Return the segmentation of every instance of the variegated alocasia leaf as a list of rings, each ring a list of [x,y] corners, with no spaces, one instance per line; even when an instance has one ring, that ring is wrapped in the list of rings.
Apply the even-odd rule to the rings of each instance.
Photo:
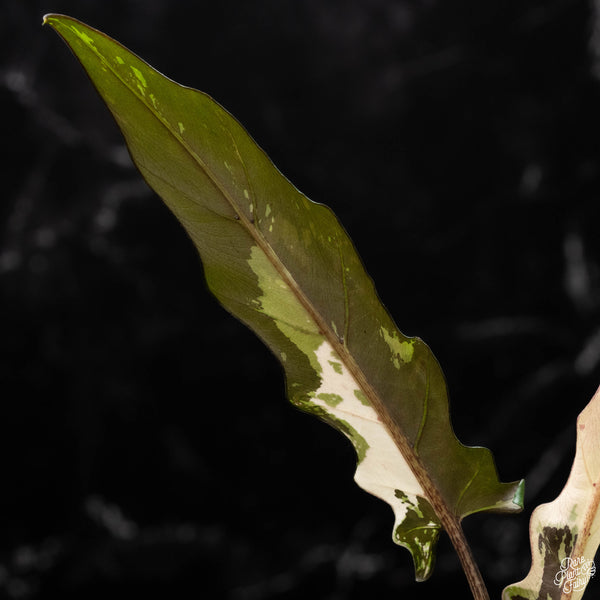
[[[590,402],[577,418],[577,432],[576,453],[569,478],[560,495],[552,502],[538,506],[532,514],[530,525],[532,564],[528,575],[521,581],[507,587],[503,593],[503,600],[577,600],[582,597],[590,578],[595,572],[594,558],[600,541],[600,387]]]
[[[436,541],[443,525],[456,542],[462,517],[484,510],[515,511],[521,509],[522,489],[521,483],[500,484],[490,451],[461,445],[454,435],[449,419],[446,387],[442,371],[430,350],[420,339],[404,337],[382,305],[351,241],[329,208],[310,201],[283,177],[237,121],[207,95],[169,80],[111,38],[71,18],[48,14],[44,20],[62,36],[84,67],[123,132],[134,161],[149,185],[157,192],[182,223],[200,253],[208,286],[225,308],[256,332],[284,366],[289,401],[328,422],[351,439],[358,456],[356,480],[361,487],[389,503],[395,513],[394,540],[412,551],[417,579],[426,579],[431,571]]]

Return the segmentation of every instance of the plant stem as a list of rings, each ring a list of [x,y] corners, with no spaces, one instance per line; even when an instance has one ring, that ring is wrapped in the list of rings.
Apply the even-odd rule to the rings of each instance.
[[[475,561],[470,547],[465,536],[458,517],[449,510],[439,490],[429,478],[423,476],[423,471],[417,468],[413,470],[422,487],[432,507],[440,519],[442,525],[448,534],[460,561],[470,587],[474,600],[489,600],[489,595],[480,571]]]
[[[489,595],[478,567],[475,561],[470,547],[467,542],[460,524],[455,518],[452,526],[448,523],[443,523],[457,553],[463,569],[467,578],[474,600],[489,600]]]

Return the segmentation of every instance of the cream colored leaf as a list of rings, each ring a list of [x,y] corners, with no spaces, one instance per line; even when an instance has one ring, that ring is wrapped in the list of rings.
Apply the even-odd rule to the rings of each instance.
[[[530,525],[530,537],[532,553],[532,564],[528,575],[521,581],[507,587],[503,593],[503,600],[577,600],[582,597],[588,582],[595,572],[594,557],[600,541],[600,387],[590,402],[578,417],[576,454],[568,481],[560,494],[553,502],[540,505],[532,514]]]

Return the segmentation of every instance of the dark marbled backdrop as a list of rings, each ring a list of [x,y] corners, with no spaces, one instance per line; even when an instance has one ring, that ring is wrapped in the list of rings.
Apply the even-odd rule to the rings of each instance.
[[[428,583],[414,584],[410,556],[391,542],[391,511],[353,485],[354,456],[349,444],[330,428],[296,411],[285,401],[281,371],[267,350],[208,296],[194,249],[184,233],[132,167],[119,133],[75,60],[53,32],[40,26],[45,12],[69,13],[111,34],[177,81],[205,90],[236,115],[289,178],[313,199],[330,205],[350,232],[384,301],[403,331],[426,339],[448,375],[454,426],[462,442],[492,447],[503,481],[527,477],[526,511],[520,516],[473,516],[464,523],[493,598],[529,568],[527,522],[533,506],[554,498],[566,480],[574,448],[574,420],[600,383],[600,11],[592,0],[498,1],[384,0],[54,1],[3,0],[0,22],[0,120],[3,194],[0,206],[0,597],[17,600],[145,597],[251,600],[413,598],[470,597],[449,541],[442,539],[435,573]]]

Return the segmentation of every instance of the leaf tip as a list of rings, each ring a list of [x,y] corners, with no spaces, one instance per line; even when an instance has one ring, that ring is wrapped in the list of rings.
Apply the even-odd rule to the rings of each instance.
[[[49,25],[53,27],[54,27],[54,23],[52,23],[59,19],[59,15],[52,13],[48,13],[44,15],[43,14],[42,26]]]
[[[515,492],[512,499],[513,503],[519,507],[519,510],[522,510],[524,507],[524,502],[525,480],[521,479],[518,483],[516,487]]]

